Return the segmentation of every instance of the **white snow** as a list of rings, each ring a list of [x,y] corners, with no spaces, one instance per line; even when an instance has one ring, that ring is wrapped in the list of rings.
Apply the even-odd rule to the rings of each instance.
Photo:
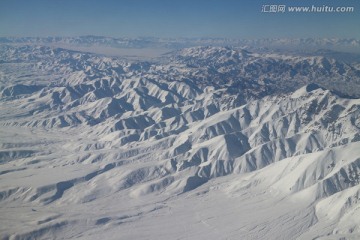
[[[214,67],[226,69],[234,63],[239,64],[258,57],[247,52],[227,48],[203,47],[182,50],[177,52],[171,64],[134,62],[45,47],[6,47],[4,56],[10,61],[25,57],[22,62],[14,63],[14,67],[34,60],[45,69],[39,77],[42,84],[37,87],[26,77],[1,87],[0,113],[0,238],[9,239],[257,239],[360,239],[360,212],[358,205],[360,198],[360,101],[344,98],[315,84],[309,84],[293,92],[282,91],[258,94],[257,87],[233,88],[227,83],[219,84],[216,71],[204,74],[203,69],[207,63],[215,63]],[[0,64],[10,82],[22,72],[11,73],[12,66]],[[297,62],[305,59],[277,56],[276,59]],[[181,61],[188,61],[199,67],[188,66]],[[43,85],[47,76],[53,81]],[[257,64],[265,64],[260,56]]]

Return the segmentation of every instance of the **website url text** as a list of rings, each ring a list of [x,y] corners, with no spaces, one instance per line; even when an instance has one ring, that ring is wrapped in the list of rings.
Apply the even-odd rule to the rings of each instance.
[[[355,8],[351,6],[337,6],[339,7],[325,5],[319,6],[311,5],[313,6],[296,6],[276,5],[262,5],[261,12],[264,13],[283,13],[287,12],[296,13],[351,13],[355,11]]]

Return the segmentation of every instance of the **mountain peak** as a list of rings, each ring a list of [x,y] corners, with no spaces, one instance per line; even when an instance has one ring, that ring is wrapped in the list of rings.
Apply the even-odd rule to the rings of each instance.
[[[306,84],[305,88],[308,93],[316,90],[319,89],[325,90],[326,89],[321,86],[315,83],[311,83],[307,85]]]
[[[293,98],[296,98],[307,95],[310,93],[315,91],[319,89],[325,91],[323,90],[327,90],[326,89],[319,85],[315,83],[312,83],[308,84],[295,91],[292,95]]]

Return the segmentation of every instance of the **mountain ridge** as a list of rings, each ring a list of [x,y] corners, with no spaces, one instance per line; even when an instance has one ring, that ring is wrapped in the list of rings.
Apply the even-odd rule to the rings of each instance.
[[[183,237],[183,228],[173,222],[179,222],[189,229],[190,238],[224,236],[231,238],[292,239],[324,238],[328,237],[356,239],[360,234],[357,204],[359,200],[360,164],[359,154],[360,132],[360,99],[347,98],[311,79],[312,73],[333,77],[332,81],[345,85],[341,77],[348,76],[355,93],[358,89],[355,66],[324,58],[258,53],[227,47],[193,47],[171,53],[168,59],[160,62],[132,61],[48,47],[25,46],[2,46],[3,61],[0,66],[7,84],[1,84],[0,107],[0,134],[5,137],[0,140],[0,201],[2,216],[13,216],[0,227],[1,238],[95,238],[117,236],[120,230],[127,237],[168,239],[172,236]],[[291,77],[291,69],[301,62],[304,84]],[[145,236],[134,229],[141,229],[147,232]],[[254,76],[264,76],[261,81]]]

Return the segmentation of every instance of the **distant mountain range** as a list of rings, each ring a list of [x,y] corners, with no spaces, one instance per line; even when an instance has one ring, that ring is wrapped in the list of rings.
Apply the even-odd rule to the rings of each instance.
[[[248,98],[252,97],[257,98],[276,93],[283,93],[293,91],[302,86],[309,83],[318,83],[329,89],[336,91],[340,94],[355,97],[360,97],[360,92],[358,88],[360,81],[360,66],[357,62],[347,63],[317,54],[303,56],[294,54],[272,53],[258,53],[238,48],[222,47],[194,47],[173,51],[161,57],[161,62],[137,61],[99,56],[93,54],[46,46],[26,45],[22,46],[0,45],[1,55],[0,63],[31,63],[36,67],[28,71],[50,71],[56,76],[62,75],[62,80],[53,83],[57,85],[62,84],[74,85],[96,79],[100,80],[104,77],[113,79],[122,78],[128,74],[145,78],[155,79],[166,84],[173,81],[185,81],[202,88],[209,86],[218,88],[226,88],[229,93],[242,93],[243,97]]]
[[[177,49],[196,46],[227,46],[244,47],[252,49],[256,48],[265,50],[270,49],[283,49],[287,51],[297,49],[304,51],[308,50],[321,49],[344,50],[360,52],[360,39],[322,38],[302,38],[288,39],[284,38],[274,39],[269,38],[265,39],[242,39],[220,38],[164,38],[146,37],[130,38],[122,37],[118,38],[99,36],[90,36],[68,37],[0,37],[0,43],[22,43],[45,44],[67,44],[85,46],[105,46],[119,48],[162,48]]]

